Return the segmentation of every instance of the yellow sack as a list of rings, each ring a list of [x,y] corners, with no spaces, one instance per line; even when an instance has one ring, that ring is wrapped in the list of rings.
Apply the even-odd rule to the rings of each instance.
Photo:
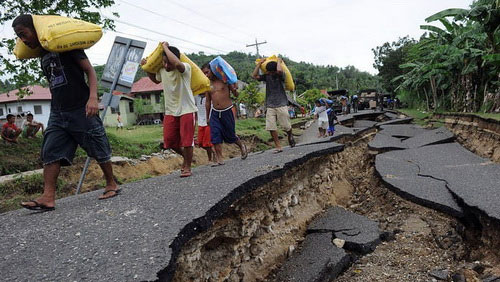
[[[33,15],[33,22],[41,47],[51,52],[64,52],[77,49],[85,49],[89,48],[99,41],[102,36],[102,31],[101,27],[95,24],[76,19],[59,16],[49,15]]]
[[[84,49],[89,48],[95,44],[102,36],[102,30],[100,26],[80,20],[60,16],[48,15],[32,15],[33,19],[33,23],[36,31],[38,39],[43,49],[53,52],[64,52],[79,49]],[[41,55],[40,49],[32,49],[25,45],[22,41],[18,39],[15,46],[14,53],[18,59],[24,59],[38,57]]]
[[[193,94],[196,95],[206,92],[210,90],[210,81],[198,66],[188,58],[185,54],[181,53],[180,58],[180,62],[188,63],[191,67],[191,83],[190,83]],[[162,56],[163,48],[161,42],[158,46],[146,59],[147,62],[142,67],[143,70],[149,73],[157,73],[163,66]]]
[[[13,52],[17,59],[26,59],[39,57],[41,54],[41,48],[39,47],[35,49],[31,49],[31,48],[24,44],[20,38],[16,38],[16,44],[14,48]]]
[[[285,89],[289,91],[293,91],[295,90],[295,86],[292,75],[291,74],[288,68],[284,62],[282,62],[282,68],[285,74]],[[266,67],[267,63],[273,61],[277,62],[279,58],[275,55],[273,55],[265,59],[265,62],[261,64],[261,69],[263,73],[267,73]],[[261,60],[262,59],[257,59],[255,63],[258,64]]]
[[[157,73],[163,66],[162,56],[163,48],[161,42],[157,47],[150,55],[146,57],[146,64],[145,64],[141,66],[143,70],[149,73]]]

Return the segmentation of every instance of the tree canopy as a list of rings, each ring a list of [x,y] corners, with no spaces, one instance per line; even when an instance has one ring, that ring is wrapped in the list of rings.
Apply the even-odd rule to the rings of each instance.
[[[399,93],[402,101],[416,106],[421,105],[428,109],[439,109],[468,112],[485,111],[496,111],[500,110],[499,76],[500,72],[500,55],[499,51],[500,35],[500,12],[499,1],[491,0],[480,0],[474,2],[469,9],[447,9],[430,16],[425,20],[429,23],[440,22],[444,28],[440,28],[434,25],[422,25],[421,29],[428,31],[416,42],[407,40],[387,52],[375,52],[375,63],[384,84],[388,89],[393,88]],[[399,71],[391,67],[399,61]],[[385,50],[387,43],[374,50]]]

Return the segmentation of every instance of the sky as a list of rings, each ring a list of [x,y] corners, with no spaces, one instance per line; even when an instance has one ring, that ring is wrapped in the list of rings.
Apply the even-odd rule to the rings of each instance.
[[[92,64],[105,64],[115,37],[120,36],[146,41],[147,45],[144,56],[148,55],[157,45],[159,41],[168,41],[170,45],[176,46],[184,53],[203,52],[207,54],[222,54],[232,51],[238,51],[255,54],[257,48],[245,46],[257,42],[268,42],[259,46],[259,53],[266,56],[281,54],[295,61],[302,61],[319,65],[334,65],[340,67],[352,65],[361,70],[376,74],[377,72],[373,67],[373,55],[372,48],[408,35],[417,39],[424,33],[418,26],[425,24],[425,18],[435,13],[448,8],[466,8],[471,4],[472,0],[343,0],[254,0],[250,1],[232,0],[210,0],[206,1],[194,0],[116,0],[113,7],[99,10],[102,15],[114,19],[113,12],[117,12],[121,16],[115,21],[116,31],[105,31],[101,40],[86,52]],[[9,22],[0,28],[0,37],[15,37]]]

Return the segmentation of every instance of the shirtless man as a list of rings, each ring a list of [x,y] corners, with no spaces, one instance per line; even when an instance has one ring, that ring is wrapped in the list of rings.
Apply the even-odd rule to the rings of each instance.
[[[41,123],[33,120],[33,114],[29,113],[28,113],[26,119],[27,117],[27,119],[23,126],[23,137],[28,138],[35,138],[37,133],[41,129],[42,135],[44,132],[44,125]]]
[[[234,143],[238,145],[241,151],[241,157],[243,160],[247,158],[248,154],[246,146],[235,133],[235,120],[232,110],[233,104],[230,97],[230,91],[237,97],[238,93],[236,84],[230,85],[226,84],[215,76],[212,72],[208,63],[202,66],[202,70],[211,82],[211,91],[207,92],[206,99],[206,108],[207,120],[209,120],[211,139],[211,143],[214,144],[216,155],[216,162],[215,166],[223,165],[222,145],[223,141],[230,144]]]

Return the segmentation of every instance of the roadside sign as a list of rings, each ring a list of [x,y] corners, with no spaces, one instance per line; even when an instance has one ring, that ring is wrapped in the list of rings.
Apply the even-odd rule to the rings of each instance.
[[[118,73],[119,75],[115,88],[109,92],[116,90],[126,93],[129,93],[134,82],[134,79],[140,63],[146,44],[145,42],[117,36],[115,39],[101,78],[101,85],[108,88],[112,88],[113,83]],[[124,57],[126,61],[123,61]]]
[[[108,107],[118,108],[120,99],[120,95],[111,95],[116,90],[126,93],[131,91],[132,85],[142,57],[146,43],[144,42],[117,36],[114,42],[101,78],[101,85],[110,89],[109,93],[105,93],[102,98],[101,104],[104,108],[101,117],[103,121]],[[76,194],[79,194],[81,188],[91,159],[87,157],[77,188]]]

